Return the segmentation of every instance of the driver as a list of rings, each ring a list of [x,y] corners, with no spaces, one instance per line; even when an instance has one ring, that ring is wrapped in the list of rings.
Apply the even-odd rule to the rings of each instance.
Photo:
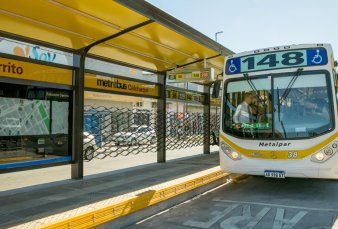
[[[234,123],[252,123],[252,118],[253,112],[251,106],[250,106],[253,102],[254,95],[252,93],[248,92],[246,92],[244,96],[244,99],[242,103],[237,107],[235,112],[233,116],[233,119]]]

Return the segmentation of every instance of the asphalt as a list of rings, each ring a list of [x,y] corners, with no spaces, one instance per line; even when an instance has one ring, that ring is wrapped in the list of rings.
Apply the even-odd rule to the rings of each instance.
[[[243,180],[223,185],[211,191],[161,213],[151,217],[134,225],[129,226],[128,229],[159,228],[174,229],[193,228],[221,228],[232,229],[236,228],[257,229],[287,229],[291,228],[300,229],[319,229],[338,228],[338,180],[298,179],[294,178],[280,179],[270,179],[262,177],[254,177],[250,176]]]
[[[6,228],[29,222],[49,216],[101,201],[110,198],[118,196],[182,177],[208,169],[213,168],[219,164],[218,152],[210,155],[201,155],[173,161],[166,163],[159,163],[133,169],[121,170],[115,173],[90,179],[78,180],[74,180],[67,183],[60,181],[60,186],[56,181],[51,187],[45,186],[37,190],[26,189],[29,191],[3,195],[0,196],[0,228]]]

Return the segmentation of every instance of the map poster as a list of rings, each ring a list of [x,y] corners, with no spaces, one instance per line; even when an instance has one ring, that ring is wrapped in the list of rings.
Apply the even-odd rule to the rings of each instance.
[[[68,134],[68,102],[60,102],[45,100],[32,100],[16,98],[8,98],[0,97],[0,136],[9,136],[32,135],[43,135],[64,133]],[[55,118],[53,122],[51,127],[51,118]],[[52,133],[49,132],[52,128]],[[52,116],[51,113],[51,108],[52,110]]]

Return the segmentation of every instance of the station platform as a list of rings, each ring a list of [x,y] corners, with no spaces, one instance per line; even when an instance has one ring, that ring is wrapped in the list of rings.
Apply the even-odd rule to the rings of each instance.
[[[108,228],[120,228],[152,215],[193,197],[225,182],[230,177],[219,169],[218,151],[208,155],[201,155],[175,160],[165,163],[154,164],[136,168],[132,170],[116,172],[102,177],[88,178],[81,180],[73,180],[66,183],[60,182],[60,185],[44,186],[38,189],[33,189],[22,190],[18,193],[10,192],[0,195],[0,228],[89,228],[93,227]],[[148,209],[140,214],[135,214],[143,209]]]

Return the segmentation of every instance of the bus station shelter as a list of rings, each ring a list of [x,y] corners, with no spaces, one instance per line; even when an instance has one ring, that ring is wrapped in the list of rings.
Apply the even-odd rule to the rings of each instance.
[[[84,92],[86,88],[109,93],[106,87],[113,87],[108,81],[95,81],[91,75],[87,77],[86,58],[90,58],[154,73],[158,78],[154,94],[148,95],[158,99],[157,110],[161,111],[157,120],[166,120],[166,72],[175,69],[183,67],[199,69],[206,66],[211,67],[215,70],[215,74],[222,74],[223,68],[224,56],[233,54],[233,52],[187,25],[143,0],[136,1],[130,0],[102,0],[98,2],[90,0],[39,0],[31,1],[19,0],[15,1],[3,0],[0,6],[0,37],[6,38],[41,46],[69,54],[72,59],[72,65],[48,62],[46,56],[40,60],[4,53],[0,50],[0,83],[9,83],[22,86],[29,85],[49,88],[45,95],[51,101],[50,108],[62,107],[61,102],[69,101],[69,126],[66,131],[68,135],[68,150],[64,161],[53,161],[49,164],[36,162],[23,164],[23,168],[11,167],[4,167],[6,171],[67,163],[72,163],[72,178],[83,178],[83,158]],[[165,162],[165,122],[159,123],[157,129],[158,138],[157,143],[158,149],[157,156],[158,162]],[[46,122],[43,128],[49,129],[50,133],[61,124],[54,122]],[[205,109],[210,111],[210,100],[209,95],[210,87],[206,87],[205,92],[207,97]],[[38,96],[39,92],[33,90],[26,94],[27,99]],[[38,110],[41,116],[45,115],[43,110],[40,103]],[[47,139],[37,139],[38,144],[44,144]],[[207,143],[204,152],[209,152]],[[207,134],[206,139],[210,139],[211,135]],[[62,92],[56,90],[61,88]]]

